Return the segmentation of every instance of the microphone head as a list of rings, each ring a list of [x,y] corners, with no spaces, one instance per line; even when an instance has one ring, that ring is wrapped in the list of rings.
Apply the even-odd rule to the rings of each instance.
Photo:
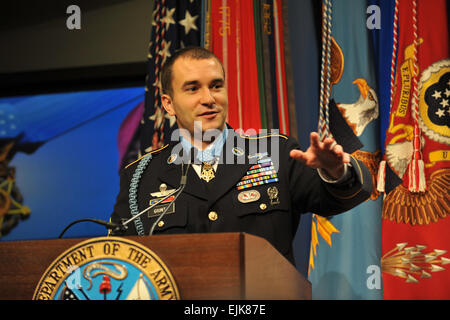
[[[124,221],[125,223],[126,219],[121,219],[119,223],[110,222],[110,225],[112,233],[116,235],[121,235],[125,233],[128,229],[128,225],[124,225]]]

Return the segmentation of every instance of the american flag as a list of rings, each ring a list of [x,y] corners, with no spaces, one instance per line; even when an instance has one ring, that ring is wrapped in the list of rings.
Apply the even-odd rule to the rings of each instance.
[[[170,139],[170,134],[176,126],[176,122],[175,118],[166,113],[160,103],[161,93],[160,71],[166,61],[176,50],[187,46],[200,45],[201,39],[201,21],[202,1],[196,0],[156,0],[154,5],[151,40],[149,44],[148,59],[148,69],[146,83],[145,108],[140,126],[140,150],[143,155],[162,146]]]

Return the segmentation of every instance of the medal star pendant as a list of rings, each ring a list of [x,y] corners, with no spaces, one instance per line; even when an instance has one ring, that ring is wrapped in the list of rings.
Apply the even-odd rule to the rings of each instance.
[[[212,165],[206,162],[203,162],[202,165],[201,173],[200,177],[207,182],[208,182],[215,178],[215,174],[214,169]]]

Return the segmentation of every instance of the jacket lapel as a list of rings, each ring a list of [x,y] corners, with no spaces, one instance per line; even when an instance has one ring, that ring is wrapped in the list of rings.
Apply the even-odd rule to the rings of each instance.
[[[161,155],[160,160],[160,168],[158,178],[161,182],[165,183],[172,188],[177,188],[180,186],[180,182],[182,170],[187,170],[188,166],[187,160],[183,165],[175,160],[171,163],[170,158],[172,154],[176,154],[178,158],[180,156],[178,153],[180,149],[176,148],[174,151],[174,147],[178,144],[173,142]],[[190,166],[187,173],[187,182],[186,186],[183,191],[184,192],[205,200],[208,198],[206,193],[206,189],[202,182],[198,177],[194,169]],[[178,159],[179,161],[182,159]]]
[[[210,190],[210,196],[207,203],[211,206],[219,199],[231,189],[235,187],[240,180],[246,173],[252,164],[249,163],[248,154],[248,142],[232,130],[230,130],[225,144],[222,153],[221,161],[218,166],[215,178],[209,183],[212,183]]]
[[[172,148],[175,146],[171,143],[168,148],[163,151],[158,158],[159,162],[158,179],[172,188],[178,188],[180,180],[181,174],[181,165],[177,165],[173,163],[169,165],[169,159],[172,153]]]

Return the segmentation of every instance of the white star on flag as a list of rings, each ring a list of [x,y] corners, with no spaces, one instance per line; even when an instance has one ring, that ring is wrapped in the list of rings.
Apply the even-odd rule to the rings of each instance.
[[[183,47],[193,45],[200,45],[201,38],[200,31],[200,23],[202,19],[202,1],[194,0],[154,0],[154,10],[152,14],[152,30],[147,55],[148,59],[147,76],[145,81],[146,85],[146,94],[144,112],[142,117],[143,121],[141,127],[140,137],[141,141],[140,150],[142,154],[149,149],[164,145],[166,139],[170,138],[172,127],[176,127],[176,119],[165,112],[162,108],[160,101],[160,97],[162,93],[161,86],[160,72],[169,57],[177,50]]]
[[[159,92],[162,92],[162,85],[160,79],[159,77],[157,81],[156,78],[152,85],[155,87],[158,87],[159,88]],[[154,120],[153,118],[152,120]]]
[[[169,120],[170,127],[174,127],[173,126],[176,122],[176,117],[174,116],[169,115],[171,114],[166,113],[165,116],[165,118]]]
[[[440,105],[444,108],[448,107],[449,105],[449,100],[447,99],[442,99],[442,102],[441,100]]]
[[[196,30],[198,30],[197,26],[195,25],[195,21],[198,17],[198,15],[197,15],[193,17],[190,15],[189,11],[186,10],[185,18],[184,19],[179,21],[179,25],[180,23],[185,29],[185,33],[186,35],[189,33],[191,29]]]
[[[164,64],[167,58],[170,57],[171,57],[170,49],[171,43],[171,41],[167,42],[166,40],[163,40],[162,45],[162,49],[157,53],[162,56],[163,60],[163,64]]]
[[[173,18],[173,14],[175,13],[176,8],[173,8],[168,10],[165,16],[161,21],[165,23],[165,27],[167,31],[169,29],[171,24],[173,24],[175,25],[176,23]]]
[[[437,91],[435,90],[433,95],[432,95],[436,100],[440,98],[441,98],[441,91]]]
[[[163,112],[162,108],[157,108],[156,107],[155,112],[151,117],[150,115],[149,120],[151,120],[155,122],[155,126],[160,127],[162,123],[163,117]]]
[[[1,138],[3,138],[7,136],[15,136],[18,134],[16,125],[15,120],[16,117],[11,113],[5,113],[4,110],[0,110],[0,134]],[[5,105],[0,105],[0,107],[9,108],[10,108],[10,105],[3,104]]]
[[[440,118],[445,115],[445,111],[441,109],[438,109],[435,114]]]
[[[172,127],[176,122],[176,117],[174,116],[172,116],[167,113],[163,116],[163,109],[161,108],[157,108],[156,110],[155,108],[155,112],[151,117],[150,115],[149,119],[155,122],[157,126],[161,126],[162,122],[164,118],[169,120],[170,127]]]

